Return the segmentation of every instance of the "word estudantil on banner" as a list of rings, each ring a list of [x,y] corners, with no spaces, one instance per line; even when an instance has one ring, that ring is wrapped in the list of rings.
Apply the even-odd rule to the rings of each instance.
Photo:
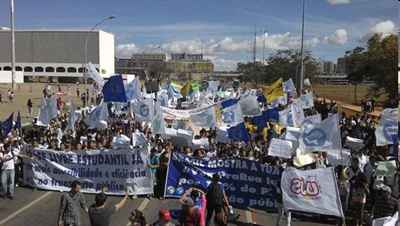
[[[294,168],[288,168],[283,173],[281,183],[283,202],[285,209],[289,210],[307,212],[335,216],[343,218],[344,217],[341,204],[334,171],[334,168],[324,168],[309,170],[298,170]]]
[[[284,140],[275,138],[272,138],[270,145],[268,149],[268,155],[270,156],[274,156],[288,159],[292,158],[293,152],[294,152],[292,142],[288,140]]]
[[[275,210],[276,206],[277,188],[281,175],[282,169],[277,167],[261,164],[257,162],[243,159],[223,159],[207,160],[199,159],[176,153],[172,153],[167,175],[167,180],[165,188],[165,196],[179,198],[189,188],[194,187],[206,190],[211,182],[213,174],[218,173],[221,177],[221,182],[224,186],[225,191],[228,195],[230,204],[235,207],[244,209],[251,208]]]
[[[24,162],[24,182],[30,186],[46,190],[69,191],[72,181],[77,180],[81,182],[82,192],[87,193],[99,193],[104,185],[108,188],[108,194],[117,195],[123,195],[127,189],[133,194],[140,195],[153,193],[153,184],[150,173],[150,169],[147,168],[148,154],[145,149],[135,148],[137,149],[111,150],[99,150],[68,152],[43,149],[33,149],[32,152],[33,159],[27,159]]]

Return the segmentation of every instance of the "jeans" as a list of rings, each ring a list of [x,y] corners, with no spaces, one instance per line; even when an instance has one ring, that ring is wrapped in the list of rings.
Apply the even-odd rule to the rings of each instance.
[[[2,190],[4,196],[5,195],[7,194],[7,190],[9,192],[10,196],[14,196],[15,171],[14,169],[7,169],[1,171],[1,181],[3,192]]]

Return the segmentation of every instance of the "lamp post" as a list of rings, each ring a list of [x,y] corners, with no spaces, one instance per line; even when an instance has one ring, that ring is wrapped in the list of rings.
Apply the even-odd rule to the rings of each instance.
[[[85,79],[85,85],[87,85],[87,81],[86,66],[85,66],[88,62],[87,55],[88,43],[88,39],[91,32],[106,21],[109,20],[115,19],[117,17],[113,16],[109,16],[102,19],[102,20],[93,26],[87,34],[85,40],[84,47],[85,45],[84,54],[84,62],[82,66],[83,70],[83,74]]]
[[[15,80],[15,27],[14,8],[14,0],[10,0],[10,13],[11,31],[11,65],[12,71],[11,69],[12,85],[12,89],[14,92]]]

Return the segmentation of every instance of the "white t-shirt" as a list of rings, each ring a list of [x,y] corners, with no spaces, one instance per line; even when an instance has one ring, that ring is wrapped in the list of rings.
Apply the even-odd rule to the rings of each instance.
[[[14,154],[14,158],[3,162],[1,169],[4,170],[11,170],[15,169],[15,163],[17,159],[16,155],[20,152],[19,151],[18,149],[15,149],[13,150]],[[6,158],[7,159],[12,158],[12,154],[13,153],[9,152],[6,154],[2,152],[0,152],[0,158],[2,159]]]

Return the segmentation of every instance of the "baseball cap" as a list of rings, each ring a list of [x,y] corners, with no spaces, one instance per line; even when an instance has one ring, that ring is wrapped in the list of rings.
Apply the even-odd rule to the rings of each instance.
[[[172,218],[169,210],[165,209],[161,209],[159,212],[159,218],[165,221],[167,221],[167,222],[172,220]]]

